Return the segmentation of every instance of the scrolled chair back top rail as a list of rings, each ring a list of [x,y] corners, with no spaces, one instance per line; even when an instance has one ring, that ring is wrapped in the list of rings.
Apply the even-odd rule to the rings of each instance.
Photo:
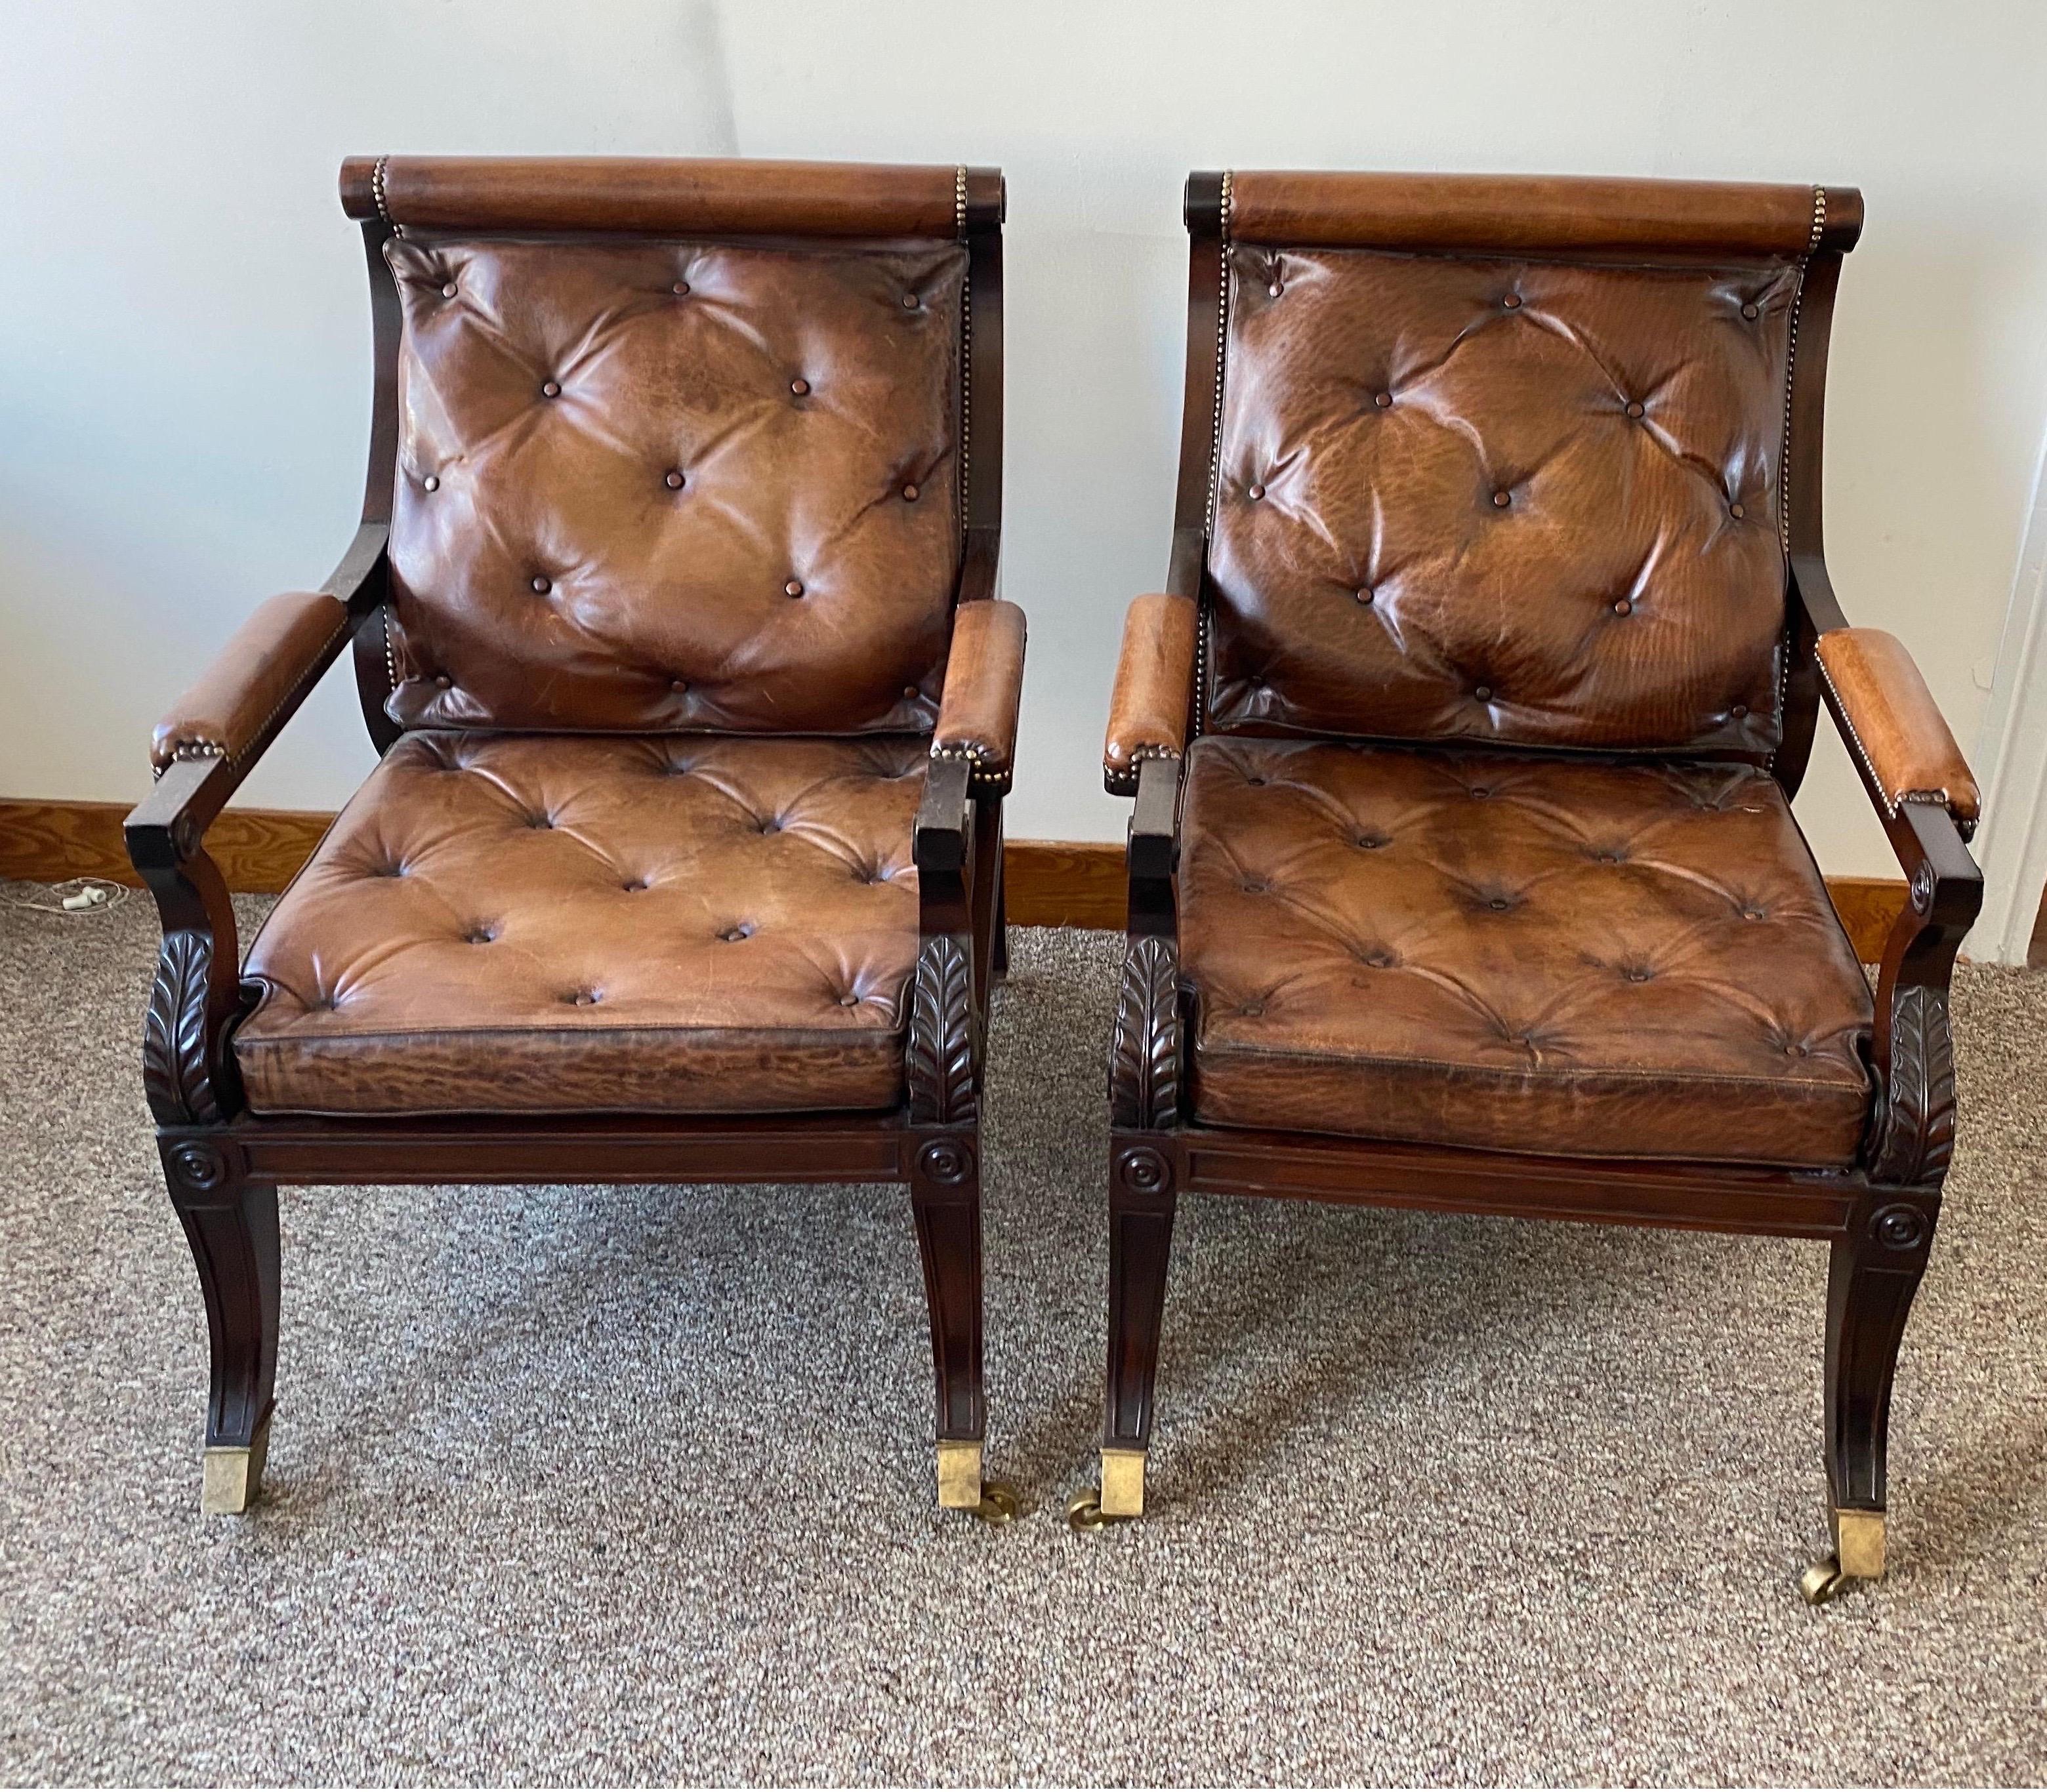
[[[339,186],[344,211],[356,220],[381,218],[396,228],[496,231],[613,231],[668,234],[958,239],[1000,224],[1004,209],[1003,179],[996,170],[956,166],[655,158],[422,157],[351,156],[342,163]]]
[[[1840,253],[1852,248],[1862,226],[1862,197],[1855,187],[1642,179],[1433,173],[1239,171],[1226,176],[1224,229],[1235,240],[1287,246],[1364,247],[1407,252],[1701,257],[1803,257],[1823,249]],[[1193,182],[1215,183],[1218,176],[1196,175]]]

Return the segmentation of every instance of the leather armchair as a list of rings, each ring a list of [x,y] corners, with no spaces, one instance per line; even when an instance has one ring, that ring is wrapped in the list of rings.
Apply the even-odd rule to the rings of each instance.
[[[1824,379],[1833,292],[1862,214],[1852,189],[1458,176],[1240,173],[1190,180],[1189,340],[1181,472],[1168,587],[1130,609],[1105,750],[1109,789],[1130,794],[1128,933],[1109,1068],[1110,1339],[1101,1481],[1070,1508],[1082,1527],[1142,1513],[1171,1226],[1182,1189],[1828,1238],[1825,1457],[1836,1549],[1802,1583],[1814,1600],[1883,1571],[1888,1392],[1908,1309],[1930,1249],[1954,1129],[1947,986],[1981,886],[1964,845],[1978,801],[1965,763],[1901,644],[1845,623],[1825,575],[1819,515]],[[1823,702],[1846,735],[1912,890],[1871,994],[1790,810]]]
[[[1024,646],[1023,613],[993,595],[1000,524],[1000,176],[995,170],[702,162],[382,159],[346,163],[342,199],[366,242],[377,353],[370,470],[362,528],[332,578],[262,605],[156,731],[156,787],[127,822],[130,849],[161,912],[164,941],[144,1036],[144,1076],[172,1196],[195,1256],[211,1333],[204,1507],[239,1512],[258,1491],[271,1421],[277,1338],[279,1182],[880,1180],[908,1184],[931,1312],[940,1504],[1006,1518],[1014,1497],[983,1477],[978,1106],[989,986],[1004,968],[1000,802],[1011,782]],[[205,830],[320,676],[351,643],[365,716],[382,758],[242,956]]]

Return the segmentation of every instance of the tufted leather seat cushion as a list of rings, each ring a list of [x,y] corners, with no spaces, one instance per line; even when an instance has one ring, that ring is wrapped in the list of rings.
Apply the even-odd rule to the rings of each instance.
[[[966,251],[956,245],[776,248],[671,241],[519,240],[418,233],[389,240],[386,253],[400,293],[400,439],[390,548],[397,623],[391,631],[392,714],[405,725],[822,733],[928,730],[935,715],[958,569],[962,334]]]
[[[1801,278],[1796,260],[1624,267],[1235,245],[1229,253],[1229,320],[1210,572],[1213,601],[1208,709],[1214,728],[1667,751],[1732,751],[1763,759],[1777,743],[1785,578],[1778,525],[1792,319]]]
[[[1644,763],[1209,736],[1189,755],[1180,888],[1182,974],[1195,994],[1194,1106],[1202,1121],[1538,1153],[1843,1166],[1852,1161],[1869,1106],[1870,991],[1778,786],[1760,769],[1730,764]]]
[[[918,894],[911,838],[926,762],[924,741],[535,736],[436,731],[408,735],[393,748],[346,809],[253,942],[245,973],[261,998],[234,1039],[250,1107],[269,1113],[687,1112],[890,1109],[903,1095],[904,990],[919,948]]]

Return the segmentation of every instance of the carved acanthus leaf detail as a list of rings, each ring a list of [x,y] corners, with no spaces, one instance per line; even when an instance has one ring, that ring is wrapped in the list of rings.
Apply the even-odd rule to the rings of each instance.
[[[1174,1126],[1178,1120],[1182,1044],[1177,948],[1171,939],[1149,934],[1128,944],[1124,963],[1110,1064],[1109,1092],[1112,1123],[1119,1127],[1151,1129]]]
[[[153,1116],[163,1125],[215,1123],[222,1117],[207,1060],[207,1002],[212,964],[211,938],[196,931],[179,929],[165,935],[145,1022],[142,1060],[145,1094]]]
[[[917,962],[912,986],[906,1063],[911,1120],[922,1124],[958,1122],[972,1118],[976,1108],[971,967],[967,952],[952,935],[938,935],[924,942]]]
[[[1869,1173],[1875,1182],[1907,1186],[1937,1181],[1944,1175],[1952,1156],[1955,1130],[1956,1088],[1949,1018],[1944,991],[1911,985],[1894,992],[1890,1016],[1889,1061],[1882,1104],[1877,1119]]]

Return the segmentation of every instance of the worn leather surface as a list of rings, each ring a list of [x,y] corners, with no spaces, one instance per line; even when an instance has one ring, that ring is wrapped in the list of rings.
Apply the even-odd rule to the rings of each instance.
[[[1976,821],[1981,808],[1978,786],[1956,742],[1909,651],[1898,639],[1884,630],[1848,627],[1821,633],[1816,648],[1824,678],[1835,694],[1854,750],[1867,767],[1890,808],[1906,800],[1939,801],[1963,822]]]
[[[401,227],[507,230],[602,230],[884,238],[956,236],[960,228],[958,170],[952,166],[630,157],[392,157],[384,158],[381,207],[373,156],[349,157],[342,166],[339,187],[345,210],[359,220],[382,216]]]
[[[358,792],[254,940],[245,967],[261,998],[233,1041],[251,1107],[264,1113],[697,1112],[890,1109],[904,1090],[904,991],[919,945],[917,881],[910,844],[927,752],[922,739],[575,738],[434,731],[403,738]]]
[[[1202,1122],[1554,1155],[1845,1165],[1853,1161],[1871,1098],[1864,1057],[1872,1019],[1870,992],[1777,784],[1761,770],[1741,765],[1630,763],[1207,736],[1189,754],[1179,890],[1182,975],[1195,993],[1194,1111]]]
[[[1790,261],[1630,267],[1259,247],[1233,245],[1224,422],[1209,572],[1214,598],[1210,724],[1229,729],[1766,756],[1777,742],[1785,574],[1778,524],[1790,329],[1799,274]]]
[[[978,775],[1007,780],[1012,770],[1027,640],[1026,618],[1021,608],[1002,600],[982,600],[962,604],[957,608],[942,701],[932,743],[936,751],[964,754],[973,760]]]
[[[153,732],[152,761],[159,770],[169,764],[181,750],[206,749],[236,758],[252,746],[293,690],[317,670],[324,651],[338,643],[349,626],[349,613],[341,601],[325,593],[295,592],[277,594],[265,601],[244,621],[197,681],[180,694]]]
[[[957,246],[773,248],[663,240],[528,241],[414,233],[386,246],[403,304],[399,462],[390,546],[395,604],[393,716],[409,726],[821,733],[927,730],[936,712],[957,573],[961,317],[965,252]]]
[[[1817,210],[1815,190],[1810,186],[1573,176],[1324,171],[1237,171],[1232,174],[1229,231],[1236,240],[1288,245],[1357,245],[1396,249],[1628,255],[1800,255],[1812,244]],[[1859,226],[1861,195],[1852,188],[1828,189],[1823,216],[1831,246],[1851,247],[1835,237],[1852,220]]]
[[[1132,601],[1126,616],[1105,744],[1105,777],[1112,790],[1128,790],[1136,773],[1138,761],[1147,755],[1178,755],[1185,750],[1196,662],[1198,612],[1192,599],[1169,593],[1151,593]]]

